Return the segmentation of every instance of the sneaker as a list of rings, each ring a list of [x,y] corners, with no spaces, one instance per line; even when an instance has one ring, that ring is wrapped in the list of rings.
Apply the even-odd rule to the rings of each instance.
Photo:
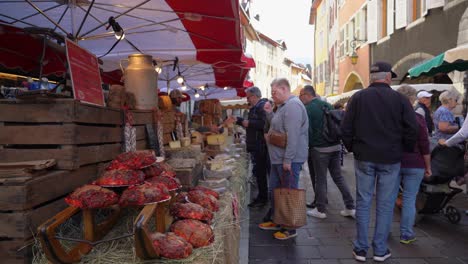
[[[315,201],[309,204],[306,204],[306,207],[309,208],[313,209],[316,208],[316,204]]]
[[[280,225],[278,225],[271,221],[267,221],[269,222],[260,223],[258,227],[263,230],[281,230],[281,229]]]
[[[297,236],[297,232],[294,230],[280,230],[282,231],[275,232],[273,236],[277,239],[280,240],[286,240]]]
[[[321,219],[324,219],[328,216],[325,213],[319,212],[317,208],[313,208],[315,209],[309,210],[307,211],[307,215]]]
[[[400,243],[405,244],[410,244],[416,241],[416,238],[413,236],[401,236],[400,239]]]
[[[353,253],[354,259],[361,262],[365,262],[366,260],[366,258],[367,252],[363,250],[358,251],[354,249],[353,248]]]
[[[391,253],[388,249],[384,255],[374,255],[374,258],[373,256],[374,261],[379,262],[383,262],[389,258],[391,257]]]
[[[345,217],[350,217],[355,218],[355,216],[356,210],[354,209],[345,209],[341,211],[340,210],[340,214]]]

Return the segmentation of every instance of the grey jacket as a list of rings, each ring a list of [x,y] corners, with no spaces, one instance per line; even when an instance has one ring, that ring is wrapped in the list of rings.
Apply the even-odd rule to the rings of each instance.
[[[305,107],[301,101],[296,96],[292,96],[287,99],[285,103],[279,106],[271,119],[270,130],[282,133],[287,133],[287,147],[284,149],[268,144],[268,148],[271,162],[271,164],[296,163],[302,163],[306,161],[308,156],[308,119]]]

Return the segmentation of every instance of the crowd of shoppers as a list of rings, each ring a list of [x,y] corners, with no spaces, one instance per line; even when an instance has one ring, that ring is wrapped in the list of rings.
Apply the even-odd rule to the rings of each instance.
[[[291,88],[287,79],[275,79],[271,84],[272,102],[262,98],[260,91],[257,87],[247,89],[247,100],[251,107],[248,119],[238,119],[237,123],[247,128],[247,147],[252,156],[253,174],[257,178],[258,195],[249,206],[254,207],[264,207],[270,201],[270,211],[258,227],[264,230],[275,230],[274,238],[284,240],[297,236],[296,230],[274,223],[273,218],[275,208],[273,190],[280,187],[299,188],[299,176],[305,161],[307,161],[314,194],[312,203],[308,204],[307,215],[321,219],[327,219],[327,176],[329,175],[341,193],[344,205],[341,216],[356,218],[356,236],[352,252],[357,261],[366,261],[368,251],[372,245],[374,261],[383,262],[391,256],[387,243],[392,221],[395,202],[401,189],[402,202],[400,228],[400,243],[407,244],[416,241],[413,229],[416,212],[416,199],[422,180],[432,175],[430,157],[431,141],[444,146],[454,146],[468,138],[468,121],[461,129],[451,111],[457,104],[458,94],[451,91],[444,91],[439,98],[442,104],[432,115],[430,108],[433,94],[423,91],[418,93],[410,85],[403,85],[396,91],[389,86],[396,76],[390,64],[379,61],[370,67],[370,86],[352,95],[345,108],[333,106],[320,98],[313,87],[309,85],[304,86],[298,97],[291,94]],[[356,184],[355,201],[341,170],[344,152],[353,152]],[[327,116],[330,111],[338,111],[342,118],[339,126],[340,138],[331,140],[326,134],[325,122],[330,122]],[[372,201],[375,194],[376,208],[375,230],[371,246],[368,241]]]

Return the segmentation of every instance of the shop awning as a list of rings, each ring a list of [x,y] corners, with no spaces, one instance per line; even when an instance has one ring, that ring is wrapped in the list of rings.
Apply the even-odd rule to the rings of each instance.
[[[412,68],[408,71],[410,77],[428,76],[432,76],[438,73],[448,73],[454,71],[466,71],[468,68],[468,45],[464,45],[447,51],[419,65]]]
[[[177,57],[189,85],[196,86],[206,83],[219,87],[232,87],[241,89],[250,68],[255,67],[253,59],[243,53],[239,8],[239,0],[209,0],[191,1],[169,0],[162,1],[142,0],[113,1],[105,0],[80,0],[74,5],[65,1],[26,1],[8,1],[0,2],[0,23],[22,28],[35,27],[51,28],[56,33],[76,39],[80,45],[98,56],[102,56],[104,72],[120,69],[120,61],[131,54],[142,52],[153,56],[159,64],[168,65],[167,70],[171,69],[170,63]],[[125,37],[110,51],[117,40],[108,22],[112,16],[125,33]],[[169,78],[172,89],[179,86],[171,77],[172,73],[164,75],[164,68],[162,82],[166,83]]]

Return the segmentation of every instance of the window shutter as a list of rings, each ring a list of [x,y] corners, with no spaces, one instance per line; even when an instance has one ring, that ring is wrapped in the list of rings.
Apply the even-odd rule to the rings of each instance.
[[[395,29],[399,29],[404,27],[407,25],[408,19],[408,4],[407,0],[395,0]]]
[[[377,42],[378,38],[378,24],[379,24],[377,20],[378,14],[378,4],[377,0],[371,0],[368,2],[367,15],[367,35],[368,43],[372,43]]]
[[[426,1],[426,5],[427,9],[431,9],[444,6],[445,2],[445,0],[424,0]]]
[[[395,0],[387,0],[387,35],[389,35],[393,34],[394,30],[394,8]]]

